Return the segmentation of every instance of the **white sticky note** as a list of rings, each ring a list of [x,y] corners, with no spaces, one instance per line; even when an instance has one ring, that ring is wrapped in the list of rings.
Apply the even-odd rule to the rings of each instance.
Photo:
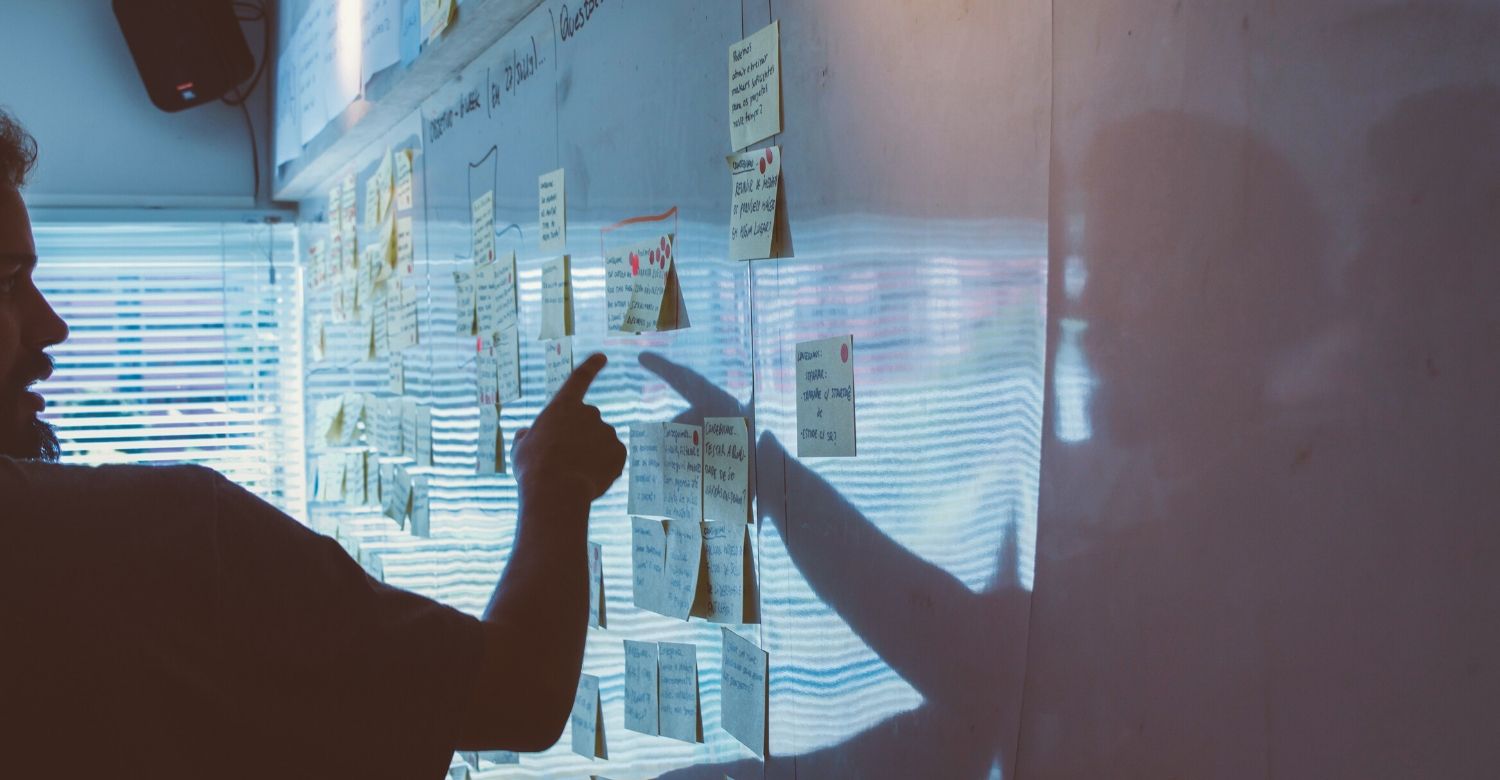
[[[701,742],[702,738],[696,646],[685,643],[660,642],[658,647],[659,703],[659,735],[689,742]]]
[[[388,370],[388,389],[392,394],[400,395],[405,393],[405,377],[403,357],[399,354],[390,354],[388,357],[389,361]]]
[[[606,605],[603,584],[602,545],[594,542],[588,542],[588,561],[590,586],[589,597],[589,626],[603,628],[607,627]]]
[[[675,236],[668,234],[658,238],[655,245],[645,244],[629,255],[633,280],[633,288],[629,306],[625,313],[621,329],[630,333],[654,332],[674,329],[676,325],[676,301],[673,286],[674,274]]]
[[[396,152],[394,161],[395,181],[395,205],[398,211],[410,210],[414,207],[413,186],[413,151],[409,149],[401,149]]]
[[[476,343],[477,352],[475,363],[478,403],[481,408],[489,408],[498,410],[500,404],[496,342],[496,333],[487,333],[479,338]]]
[[[515,257],[514,252],[506,252],[493,261],[476,265],[474,269],[475,279],[477,315],[479,333],[493,333],[506,328],[514,328],[517,323],[517,291]]]
[[[665,572],[667,539],[666,525],[662,520],[632,516],[632,545],[633,603],[638,607],[658,612],[663,609],[666,576]]]
[[[564,169],[558,169],[539,177],[538,194],[540,247],[542,251],[564,251],[566,246],[566,232],[565,179]]]
[[[781,112],[779,38],[779,19],[745,39],[730,46],[728,59],[731,148],[738,150],[781,132]]]
[[[693,614],[717,623],[754,623],[759,619],[758,594],[752,580],[754,568],[748,541],[748,525],[742,520],[705,521],[703,531],[706,583],[700,587],[700,600],[695,603]]]
[[[745,260],[773,257],[773,238],[778,201],[781,163],[781,150],[778,145],[727,156],[732,186],[730,225],[730,257],[735,260]]]
[[[663,465],[663,516],[698,523],[703,519],[702,492],[702,471],[703,463],[700,427],[694,425],[667,423],[663,429],[662,461]]]
[[[477,445],[477,474],[505,474],[505,465],[502,457],[503,449],[501,442],[502,437],[499,425],[499,416],[497,408],[491,404],[482,404],[479,409],[479,427]]]
[[[494,334],[498,392],[499,402],[504,404],[522,397],[521,369],[519,347],[519,334],[513,323]]]
[[[633,250],[629,245],[606,249],[605,259],[606,326],[609,333],[614,334],[623,332],[625,316],[629,309],[634,287],[634,281],[629,260]]]
[[[704,419],[703,472],[703,515],[705,519],[751,521],[749,490],[750,445],[747,423],[744,417],[710,417]]]
[[[494,191],[487,191],[471,202],[472,258],[476,264],[492,262],[496,259],[494,224]]]
[[[455,287],[455,334],[470,336],[478,333],[476,314],[476,291],[473,266],[465,263],[453,272]]]
[[[410,477],[411,488],[410,511],[410,531],[415,536],[423,538],[430,538],[430,508],[429,477],[425,475],[414,475]]]
[[[766,724],[768,655],[756,645],[727,628],[723,628],[721,720],[724,729],[759,756],[764,756],[767,742]]]
[[[637,423],[630,426],[629,451],[629,477],[628,512],[633,515],[646,515],[659,516],[664,515],[662,446],[664,429],[662,423]]]
[[[538,338],[543,340],[560,338],[573,335],[573,319],[570,262],[569,256],[565,255],[544,262],[541,269],[542,273],[541,319]]]
[[[656,643],[630,640],[624,640],[625,658],[625,727],[630,730],[651,735],[659,734],[658,721],[659,710],[658,697],[658,663]]]
[[[415,286],[411,284],[400,284],[394,294],[387,292],[388,302],[396,302],[394,311],[387,310],[389,333],[389,346],[392,352],[399,352],[420,343],[419,328],[419,297]]]
[[[852,457],[856,455],[856,432],[853,336],[844,336],[800,343],[796,345],[796,406],[798,433],[797,452],[799,457],[836,456]]]
[[[394,224],[395,250],[393,254],[395,266],[403,273],[409,275],[415,273],[415,251],[413,218],[409,216],[396,218]]]
[[[571,738],[571,746],[574,753],[592,758],[608,758],[604,735],[602,709],[599,694],[599,677],[592,675],[582,674],[576,694],[570,719],[572,729]]]
[[[392,493],[390,502],[386,509],[385,514],[397,522],[399,527],[405,530],[407,518],[411,510],[413,482],[410,474],[402,467],[397,465],[394,470],[394,485],[395,489]]]
[[[554,395],[566,381],[573,370],[573,353],[571,336],[543,342],[546,393],[550,396]]]
[[[667,524],[667,543],[662,598],[659,613],[687,621],[697,594],[703,546],[702,528],[699,521],[668,519]]]

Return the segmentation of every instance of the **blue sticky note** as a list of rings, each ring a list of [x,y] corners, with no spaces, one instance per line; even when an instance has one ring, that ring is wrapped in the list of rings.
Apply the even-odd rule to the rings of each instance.
[[[420,0],[402,0],[402,10],[400,32],[400,49],[401,63],[403,67],[408,66],[416,59],[420,52],[422,41],[422,35],[420,13]]]

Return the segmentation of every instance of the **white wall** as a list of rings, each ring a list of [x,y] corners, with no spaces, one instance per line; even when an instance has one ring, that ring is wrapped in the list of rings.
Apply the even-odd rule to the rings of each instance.
[[[32,207],[140,207],[145,206],[242,208],[254,206],[250,145],[241,111],[218,102],[169,115],[151,104],[107,0],[0,0],[0,103],[19,118],[39,140],[42,162],[26,194]],[[265,98],[269,91],[264,79],[249,107],[264,160],[271,128]],[[260,55],[260,23],[243,25],[257,61]],[[268,169],[262,169],[262,193],[269,190]]]

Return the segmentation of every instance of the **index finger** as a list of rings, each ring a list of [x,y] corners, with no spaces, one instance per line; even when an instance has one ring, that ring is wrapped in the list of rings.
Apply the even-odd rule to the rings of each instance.
[[[551,403],[581,403],[592,383],[607,362],[605,355],[601,353],[594,353],[576,368],[564,382],[555,395]]]

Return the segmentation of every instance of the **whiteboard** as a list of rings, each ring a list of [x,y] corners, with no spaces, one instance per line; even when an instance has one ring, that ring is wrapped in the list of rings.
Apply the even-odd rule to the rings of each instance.
[[[591,761],[570,752],[568,734],[552,750],[487,770],[496,776],[723,777],[988,777],[1013,774],[1030,606],[1042,424],[1046,284],[1050,10],[1042,4],[854,2],[705,3],[598,3],[587,23],[562,40],[558,21],[567,3],[545,2],[364,155],[358,165],[359,192],[385,148],[416,145],[423,344],[406,352],[406,393],[435,408],[432,539],[414,540],[369,508],[314,504],[312,523],[338,536],[389,581],[478,614],[498,576],[514,530],[515,488],[509,477],[473,474],[477,422],[472,339],[453,335],[453,270],[469,253],[469,199],[494,187],[499,248],[518,254],[525,397],[501,414],[507,437],[534,416],[544,398],[538,320],[537,176],[564,167],[576,319],[575,354],[602,349],[612,360],[589,397],[626,438],[628,423],[667,420],[696,409],[636,360],[640,351],[655,351],[707,380],[718,413],[741,407],[768,438],[757,464],[757,523],[752,532],[763,620],[734,628],[770,653],[769,752],[763,763],[719,727],[719,626],[672,620],[631,606],[626,480],[594,505],[589,538],[603,544],[608,628],[591,630],[583,671],[600,676],[609,761]],[[728,260],[727,49],[774,19],[781,21],[783,197],[790,251],[780,259],[744,263]],[[605,336],[600,228],[675,207],[679,272],[690,328],[630,339]],[[859,455],[851,459],[796,459],[774,442],[796,442],[793,348],[798,341],[853,334],[856,347]],[[691,642],[697,645],[705,742],[695,745],[624,730],[622,696],[624,639]],[[386,393],[386,366],[359,358],[356,327],[333,326],[328,359],[310,368],[306,404],[349,390]],[[326,234],[321,198],[302,203],[304,245]],[[472,93],[480,106],[434,132],[433,120]],[[306,323],[328,310],[328,289],[308,291]],[[536,56],[536,69],[507,86],[505,69]]]

